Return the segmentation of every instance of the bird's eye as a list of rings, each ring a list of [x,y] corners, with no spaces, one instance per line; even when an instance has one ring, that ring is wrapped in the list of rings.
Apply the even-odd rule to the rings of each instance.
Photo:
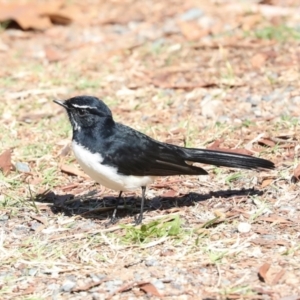
[[[78,109],[78,115],[81,116],[85,116],[86,115],[86,111],[82,109]]]

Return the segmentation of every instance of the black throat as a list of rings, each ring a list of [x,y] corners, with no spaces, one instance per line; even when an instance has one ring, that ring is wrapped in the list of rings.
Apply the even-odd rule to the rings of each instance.
[[[115,121],[110,117],[102,118],[96,123],[91,127],[73,126],[73,138],[72,140],[89,150],[90,152],[95,153],[100,152],[104,153],[105,150],[109,148],[111,141],[115,131]]]

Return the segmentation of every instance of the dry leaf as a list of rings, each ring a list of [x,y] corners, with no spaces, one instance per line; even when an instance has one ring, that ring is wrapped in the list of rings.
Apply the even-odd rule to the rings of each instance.
[[[264,179],[261,185],[261,188],[264,188],[270,185],[273,181],[273,179],[269,178],[265,179]]]
[[[291,181],[294,183],[298,182],[300,179],[300,164],[297,164],[299,165],[295,168],[294,173],[292,177]]]
[[[205,29],[201,29],[197,24],[196,22],[180,22],[179,25],[181,31],[184,37],[189,41],[198,41],[204,36],[205,36],[209,34],[209,30]]]
[[[278,245],[289,246],[288,242],[284,240],[274,240],[276,239],[269,240],[262,238],[254,238],[256,239],[252,239],[251,242],[258,245],[269,247],[269,248],[275,246],[273,245]]]
[[[262,216],[257,219],[257,221],[264,221],[272,223],[276,222],[277,223],[291,223],[291,221],[285,219],[279,216],[274,215],[272,216],[267,217],[263,216]]]
[[[72,292],[76,292],[87,291],[93,288],[98,286],[107,281],[109,280],[106,278],[104,279],[103,279],[99,281],[89,283],[82,285],[79,286],[74,288],[73,290],[72,288]]]
[[[12,166],[11,159],[11,150],[9,149],[5,151],[0,155],[0,168],[5,176],[9,174]]]
[[[18,23],[21,28],[26,30],[32,28],[32,29],[43,30],[50,27],[52,24],[49,18],[44,15],[41,15],[41,9],[40,11],[41,6],[36,3],[11,3],[7,4],[1,3],[0,14],[0,21],[4,22],[6,21],[13,20]]]
[[[146,293],[152,295],[152,296],[161,297],[161,295],[158,291],[154,285],[148,282],[149,283],[145,283],[139,286],[141,290],[142,290]]]
[[[175,197],[177,194],[177,192],[173,190],[170,190],[166,192],[161,195],[161,197]]]
[[[243,16],[241,21],[241,25],[244,31],[248,31],[253,29],[260,21],[261,23],[262,17],[260,14],[248,14],[250,15]]]
[[[285,271],[283,269],[279,271],[275,276],[272,281],[272,285],[276,285],[282,277],[284,275]]]
[[[49,1],[42,4],[37,2],[30,1],[23,3],[16,2],[14,3],[0,3],[0,22],[10,21],[12,20],[16,22],[22,29],[26,30],[31,29],[44,30],[52,26],[52,21],[56,23],[63,24],[68,24],[74,19],[74,15],[78,19],[78,10],[63,7],[62,2],[58,0],[59,1]],[[76,15],[74,12],[76,10]]]
[[[272,140],[268,138],[262,138],[258,140],[258,143],[264,145],[264,146],[273,147],[277,144]]]
[[[223,144],[223,140],[215,140],[211,145],[206,148],[209,149],[213,149],[211,150],[215,149],[218,149],[221,144],[222,142]]]
[[[80,170],[75,167],[73,167],[69,165],[62,164],[60,167],[62,172],[69,174],[78,176],[88,179],[90,179],[90,177]]]
[[[46,57],[49,62],[55,62],[63,60],[66,56],[56,49],[50,46],[46,46],[48,47],[45,47],[45,53]]]
[[[264,66],[266,62],[266,58],[267,58],[265,54],[259,53],[255,55],[251,58],[251,63],[254,68],[260,68]]]
[[[258,276],[261,281],[266,282],[267,282],[267,273],[271,265],[268,263],[266,263],[262,265],[259,269]]]

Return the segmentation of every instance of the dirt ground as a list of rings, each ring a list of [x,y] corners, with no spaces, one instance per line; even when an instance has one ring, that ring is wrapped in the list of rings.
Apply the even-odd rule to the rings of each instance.
[[[161,1],[135,0],[83,1],[0,1],[0,138],[0,299],[257,299],[300,300],[300,230],[299,153],[300,77],[300,5],[298,0],[239,1],[213,0]],[[102,99],[111,109],[116,120],[162,141],[189,147],[225,149],[270,159],[277,165],[275,170],[250,171],[203,166],[209,172],[208,176],[177,176],[157,179],[148,189],[143,226],[133,226],[133,220],[139,210],[141,190],[124,194],[119,212],[119,223],[107,227],[118,193],[95,183],[80,169],[70,148],[72,133],[67,117],[62,108],[53,103],[53,99],[66,99],[76,95],[93,95]]]

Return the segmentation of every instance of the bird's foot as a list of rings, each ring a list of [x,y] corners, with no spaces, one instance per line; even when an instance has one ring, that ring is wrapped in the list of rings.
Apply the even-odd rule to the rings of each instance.
[[[120,219],[114,216],[112,216],[109,221],[105,223],[105,227],[110,227],[108,226],[116,224],[119,220]]]
[[[134,221],[136,226],[141,224],[143,219],[143,214],[139,214],[139,215],[134,217]]]

